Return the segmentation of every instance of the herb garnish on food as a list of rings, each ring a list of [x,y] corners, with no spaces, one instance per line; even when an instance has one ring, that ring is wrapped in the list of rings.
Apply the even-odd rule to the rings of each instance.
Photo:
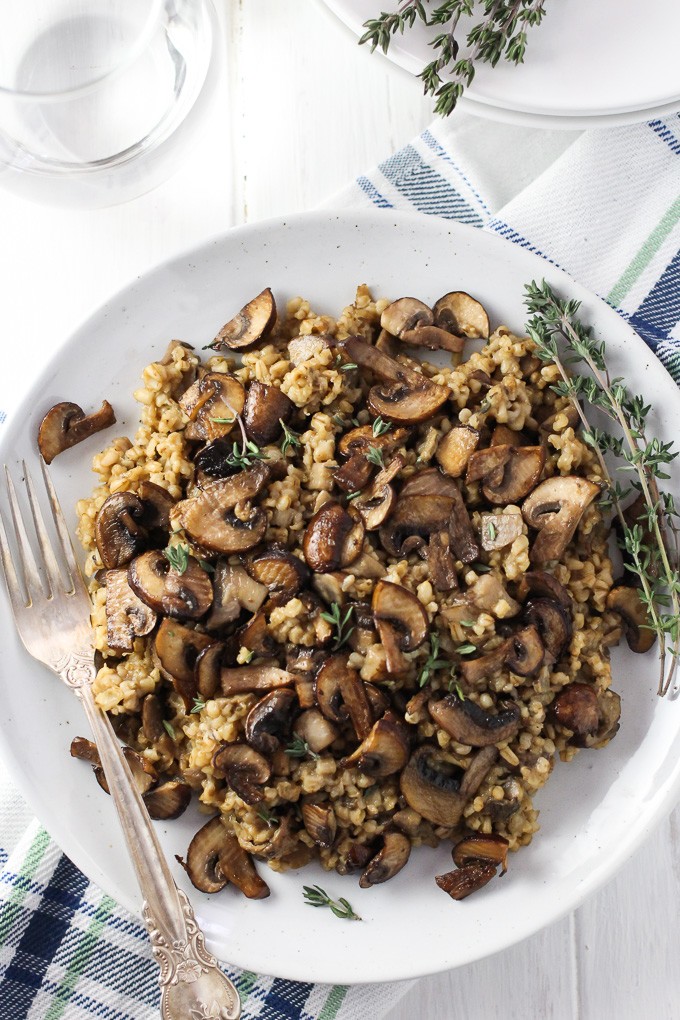
[[[353,920],[362,920],[361,916],[355,913],[350,903],[344,898],[340,898],[336,901],[330,898],[328,894],[317,885],[314,886],[303,886],[303,893],[306,904],[315,907],[329,907],[335,916],[342,919]]]
[[[394,36],[412,30],[418,21],[434,30],[430,42],[436,56],[418,74],[424,85],[424,93],[436,97],[435,112],[446,117],[453,111],[466,88],[473,82],[477,65],[488,62],[494,68],[501,59],[516,65],[523,62],[528,38],[527,30],[540,24],[545,14],[544,0],[444,0],[435,4],[427,0],[402,0],[397,11],[385,12],[364,22],[365,34],[359,39],[360,44],[369,43],[372,51],[379,47],[386,54]],[[482,18],[464,29],[459,24],[461,17]],[[459,52],[462,41],[469,47],[468,55],[461,57]]]
[[[303,758],[308,756],[313,760],[318,760],[320,755],[310,749],[309,744],[302,737],[296,736],[293,739],[284,750],[285,754],[293,758]]]
[[[298,433],[291,429],[284,423],[282,419],[278,419],[283,431],[284,437],[280,448],[282,453],[285,455],[289,449],[293,448],[300,447],[301,443]]]
[[[433,673],[438,670],[452,667],[453,663],[446,659],[439,659],[440,645],[440,640],[439,635],[436,631],[432,631],[429,638],[430,644],[430,651],[427,659],[425,665],[420,672],[418,678],[418,686],[421,688],[425,686],[430,679]]]
[[[332,651],[337,651],[346,644],[354,630],[354,627],[347,627],[353,610],[353,606],[349,607],[343,616],[340,605],[337,603],[332,603],[329,612],[320,613],[320,617],[336,628],[336,633]]]
[[[174,546],[167,546],[163,552],[171,567],[176,573],[180,575],[184,574],[187,569],[189,560],[189,549],[187,545],[183,544],[179,544]]]

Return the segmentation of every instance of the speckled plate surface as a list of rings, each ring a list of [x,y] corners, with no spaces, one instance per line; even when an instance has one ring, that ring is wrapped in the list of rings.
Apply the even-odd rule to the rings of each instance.
[[[193,807],[178,821],[156,824],[176,877],[191,897],[211,947],[223,960],[260,972],[296,979],[346,983],[383,981],[418,976],[464,964],[506,948],[557,919],[606,881],[674,804],[680,784],[680,704],[656,698],[656,658],[614,650],[614,686],[623,697],[622,729],[605,750],[581,753],[571,766],[558,762],[548,784],[538,795],[541,829],[532,845],[512,857],[508,874],[462,904],[451,901],[434,884],[434,874],[451,869],[450,848],[417,849],[402,874],[383,886],[360,891],[356,878],[323,873],[317,867],[280,875],[265,870],[273,894],[266,901],[248,901],[229,888],[211,898],[193,891],[172,855],[185,851],[202,818]],[[356,283],[367,282],[376,295],[396,297],[408,292],[430,302],[450,289],[465,289],[484,301],[493,322],[521,331],[525,319],[522,296],[524,282],[545,276],[555,287],[583,300],[586,315],[608,342],[614,374],[643,379],[646,394],[653,400],[652,429],[665,440],[680,434],[680,401],[676,387],[654,356],[611,309],[541,259],[496,237],[439,219],[383,212],[335,214],[323,212],[237,228],[148,273],[111,299],[47,363],[1,438],[0,458],[16,467],[22,457],[35,461],[34,439],[40,417],[56,400],[69,399],[93,408],[106,396],[115,405],[119,422],[115,432],[89,440],[56,459],[51,472],[65,509],[92,489],[91,457],[111,436],[134,431],[139,415],[132,396],[144,365],[163,353],[170,338],[178,337],[200,348],[245,300],[269,285],[280,302],[301,293],[317,310],[334,314],[353,299]],[[88,732],[79,705],[53,676],[26,656],[14,632],[3,593],[0,599],[2,627],[0,748],[18,786],[55,839],[78,866],[120,903],[137,913],[141,902],[110,799],[103,795],[87,768],[68,757],[71,738]],[[351,924],[303,904],[302,885],[318,881],[334,895],[347,897],[365,920]]]

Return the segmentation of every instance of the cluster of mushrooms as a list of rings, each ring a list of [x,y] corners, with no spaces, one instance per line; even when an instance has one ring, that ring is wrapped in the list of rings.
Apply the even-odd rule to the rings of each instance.
[[[288,357],[298,365],[324,345],[369,384],[364,402],[374,423],[338,425],[334,490],[307,523],[300,549],[267,543],[268,513],[259,503],[270,482],[283,476],[301,451],[293,446],[282,456],[282,434],[303,420],[297,408],[280,389],[253,381],[245,388],[234,376],[198,367],[175,394],[188,419],[184,432],[196,472],[180,502],[151,481],[108,497],[97,515],[95,533],[106,593],[107,643],[117,657],[130,652],[136,639],[147,636],[162,677],[181,697],[187,714],[211,699],[247,692],[257,696],[238,743],[218,745],[212,759],[213,773],[247,805],[261,805],[267,785],[282,767],[293,740],[305,755],[333,754],[340,769],[355,769],[377,782],[397,776],[401,798],[373,844],[355,843],[337,870],[360,870],[362,888],[387,881],[405,866],[421,819],[453,838],[459,832],[464,810],[497,760],[499,744],[515,737],[521,726],[520,703],[508,697],[489,712],[468,697],[501,669],[531,680],[542,666],[557,664],[571,641],[572,599],[549,568],[563,556],[587,507],[601,492],[597,484],[577,475],[543,477],[552,415],[530,436],[500,424],[482,429],[456,424],[438,442],[435,467],[424,467],[401,481],[402,450],[443,414],[452,415],[449,389],[430,380],[402,348],[422,347],[460,354],[467,338],[489,338],[489,318],[478,301],[454,291],[430,306],[406,297],[386,307],[375,344],[355,335],[337,343],[328,335],[291,339]],[[409,655],[425,644],[432,626],[418,598],[404,586],[376,576],[371,602],[349,601],[342,586],[348,571],[360,575],[369,548],[383,549],[391,563],[415,555],[426,560],[434,591],[448,601],[443,620],[455,622],[505,599],[510,611],[495,629],[504,638],[491,651],[457,657],[456,690],[418,689]],[[195,887],[213,893],[231,882],[249,897],[265,897],[270,891],[255,869],[252,855],[298,867],[313,854],[295,835],[303,826],[318,848],[332,848],[341,833],[328,795],[311,795],[273,815],[269,840],[244,847],[219,814],[199,830],[183,863]],[[202,778],[179,774],[177,736],[165,720],[162,687],[142,701],[141,731],[160,752],[159,770],[128,746],[125,753],[152,817],[167,819],[181,815]],[[602,746],[618,729],[620,698],[577,681],[557,694],[549,715],[576,746]],[[436,880],[454,899],[461,899],[505,871],[508,842],[502,836],[467,834],[453,849],[455,869]],[[298,597],[311,619],[331,610],[348,624],[347,645],[327,633],[311,648],[278,644],[267,626],[270,611]],[[63,403],[47,412],[38,441],[46,461],[112,420],[110,405],[88,418],[75,404]],[[461,576],[489,552],[509,546],[521,532],[523,521],[530,528],[532,568],[510,592],[489,572],[465,590]],[[219,332],[213,348],[248,349],[269,335],[277,321],[274,297],[265,289]],[[652,641],[636,590],[620,584],[609,595],[607,607],[620,613],[632,649],[645,652]],[[454,768],[435,740],[415,745],[416,730],[404,718],[424,705],[435,725],[472,751],[467,769]],[[361,653],[378,641],[385,648],[385,683],[367,683],[348,662],[349,651]],[[95,745],[77,737],[70,751],[93,764],[98,781],[107,789]],[[478,482],[475,525],[462,490]],[[184,556],[169,555],[171,534],[183,534]],[[508,505],[520,505],[522,514],[493,512]],[[480,377],[480,400],[493,381]],[[242,457],[233,457],[241,429]]]

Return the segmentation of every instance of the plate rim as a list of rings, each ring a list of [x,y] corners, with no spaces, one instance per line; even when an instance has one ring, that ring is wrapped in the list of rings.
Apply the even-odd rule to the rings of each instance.
[[[186,269],[187,264],[210,248],[233,240],[236,245],[242,236],[262,234],[280,227],[297,229],[320,222],[342,222],[356,227],[362,221],[369,226],[373,222],[385,225],[386,220],[448,233],[478,239],[483,235],[485,243],[499,250],[521,252],[521,257],[543,268],[543,273],[559,286],[569,288],[574,297],[590,301],[605,311],[610,320],[618,325],[619,336],[631,338],[645,349],[676,390],[676,385],[665,367],[647,347],[624,318],[601,298],[576,281],[565,271],[535,253],[522,249],[495,234],[456,221],[400,210],[351,209],[347,210],[321,210],[274,217],[217,232],[203,241],[185,247],[131,278],[81,321],[80,325],[52,349],[51,355],[13,412],[0,438],[0,452],[5,452],[7,440],[23,407],[40,388],[42,380],[49,377],[52,365],[69,347],[79,345],[92,324],[111,314],[130,293],[173,267]],[[383,971],[369,977],[359,977],[351,970],[324,970],[313,976],[303,969],[286,967],[288,973],[275,975],[291,980],[328,982],[334,984],[368,984],[417,978],[462,966],[491,956],[523,941],[578,907],[586,898],[610,880],[672,809],[680,794],[680,759],[678,755],[674,766],[645,806],[644,824],[639,825],[623,849],[619,849],[602,865],[596,864],[576,890],[570,891],[565,900],[554,906],[548,918],[521,924],[518,936],[515,930],[496,940],[488,951],[463,953],[454,963],[439,961],[425,968],[421,965],[395,973]],[[49,833],[60,832],[53,839],[82,872],[136,918],[140,918],[139,901],[129,897],[125,889],[112,889],[106,873],[84,848],[61,827],[45,823],[35,810],[37,795],[24,780],[19,761],[12,755],[4,727],[0,725],[0,755],[14,784]],[[218,953],[221,962],[248,968],[247,962],[227,961]],[[273,972],[257,967],[260,974]],[[680,728],[676,735],[680,745]],[[75,845],[79,853],[70,852]]]

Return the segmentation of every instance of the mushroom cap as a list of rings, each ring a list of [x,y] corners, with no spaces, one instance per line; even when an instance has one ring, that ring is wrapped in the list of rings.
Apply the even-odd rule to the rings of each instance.
[[[282,433],[282,423],[287,424],[295,412],[295,405],[278,387],[253,380],[249,385],[245,403],[243,419],[247,437],[259,446],[264,446],[276,441]]]
[[[308,523],[303,539],[303,550],[306,562],[313,571],[320,573],[334,572],[352,563],[360,554],[363,546],[364,524],[359,514],[351,507],[346,509],[337,503],[330,501],[322,505]]]
[[[288,689],[282,688],[269,692],[255,704],[246,717],[245,728],[246,742],[262,754],[273,754],[290,732],[296,700],[295,693]]]
[[[393,302],[382,311],[380,323],[381,328],[394,336],[401,337],[405,332],[413,330],[420,326],[431,326],[434,320],[432,310],[420,300],[410,297],[403,297]]]
[[[568,592],[555,576],[547,571],[528,571],[522,575],[517,586],[517,596],[520,601],[524,602],[528,597],[545,598],[558,602],[567,612],[571,612],[572,600]]]
[[[629,647],[633,652],[642,653],[649,651],[656,641],[656,632],[650,625],[650,619],[638,589],[620,585],[612,588],[607,597],[606,604],[607,609],[617,612],[621,617],[624,623],[626,638]]]
[[[508,454],[506,462],[498,472],[483,478],[482,490],[487,501],[495,505],[504,505],[515,504],[526,497],[538,483],[545,464],[546,452],[544,446],[526,446],[522,447],[507,447]],[[503,449],[503,447],[492,447],[491,449]]]
[[[207,372],[188,388],[178,402],[190,420],[184,431],[185,439],[210,441],[227,436],[235,426],[238,417],[243,411],[245,399],[245,389],[239,381],[226,373],[216,372]]]
[[[46,464],[50,464],[56,456],[98,432],[115,424],[116,418],[112,406],[105,399],[97,412],[86,415],[80,406],[71,402],[60,402],[53,406],[44,416],[38,430],[38,447]]]
[[[145,549],[148,541],[148,532],[143,523],[146,508],[138,495],[128,491],[113,493],[104,501],[95,519],[95,540],[102,563],[108,569],[122,567],[128,564],[134,557]]]
[[[495,833],[484,834],[480,833],[475,833],[465,837],[454,846],[452,853],[453,860],[458,868],[462,868],[472,861],[478,861],[491,863],[495,865],[501,865],[501,875],[507,872],[507,856],[509,848],[509,843],[507,839]]]
[[[572,635],[572,620],[570,612],[558,601],[548,598],[535,598],[527,601],[523,611],[522,618],[528,623],[534,625],[537,629],[546,652],[553,661],[557,661],[565,649]]]
[[[113,650],[121,652],[129,652],[133,650],[135,638],[149,634],[155,626],[157,618],[156,613],[142,600],[134,592],[128,584],[128,573],[125,567],[106,571],[105,578],[106,595],[105,604],[107,631],[107,645]]]
[[[376,626],[383,642],[386,628],[394,632],[394,638],[400,650],[406,652],[415,650],[427,639],[429,624],[427,613],[417,597],[401,585],[382,580],[375,585],[372,600],[372,609]]]
[[[403,343],[413,346],[422,346],[432,350],[445,350],[454,354],[458,354],[462,352],[464,345],[464,339],[449,332],[437,326],[423,324],[402,332],[399,338]]]
[[[366,425],[357,427],[343,434],[338,441],[337,448],[338,452],[341,456],[350,458],[357,454],[365,455],[371,447],[377,448],[384,454],[391,453],[400,446],[404,445],[410,436],[407,428],[396,428],[377,436],[373,435],[373,425]]]
[[[391,512],[396,503],[397,498],[394,487],[390,484],[404,465],[404,458],[400,455],[396,455],[388,465],[379,472],[370,488],[357,499],[353,503],[354,508],[361,516],[367,531],[377,530],[384,522]]]
[[[566,686],[558,693],[550,709],[550,714],[556,723],[571,731],[578,737],[586,737],[596,732],[600,723],[600,715],[597,692],[593,685],[575,682]]]
[[[479,860],[472,860],[462,867],[442,875],[435,876],[436,884],[453,899],[459,901],[463,899],[487,885],[496,876],[496,864]]]
[[[221,558],[216,564],[213,576],[213,602],[210,614],[206,622],[207,629],[213,631],[218,630],[226,624],[238,619],[243,609],[255,614],[260,608],[268,595],[267,587],[255,579],[243,566],[230,564]]]
[[[191,799],[191,787],[183,781],[178,779],[171,779],[150,790],[143,794],[143,799],[147,810],[151,818],[155,820],[168,820],[175,819],[181,816],[187,808]]]
[[[405,496],[401,494],[388,519],[379,529],[380,542],[390,555],[400,557],[424,545],[432,534],[447,531],[453,502],[448,496],[434,495]]]
[[[223,773],[229,785],[246,804],[255,804],[261,802],[265,793],[259,788],[268,781],[271,775],[271,768],[266,758],[252,747],[241,743],[221,743],[213,754],[211,765],[219,773]]]
[[[270,467],[260,462],[252,467],[233,476],[208,483],[198,494],[177,504],[173,512],[173,520],[176,527],[184,528],[189,536],[203,548],[226,555],[247,551],[257,545],[264,537],[267,527],[267,515],[262,509],[253,507],[245,520],[234,512],[235,507],[253,499],[260,493],[270,477]]]
[[[521,676],[530,676],[537,672],[543,663],[545,655],[545,649],[536,625],[530,624],[516,631],[508,640],[508,649],[505,656],[505,663],[511,671]]]
[[[215,639],[203,633],[166,618],[162,620],[154,641],[154,656],[163,676],[170,680],[178,694],[182,696],[186,711],[190,711],[197,689],[194,673],[194,668],[200,653],[215,643]]]
[[[268,334],[276,323],[276,304],[270,288],[265,288],[220,329],[211,346],[216,349],[222,346],[232,349],[242,349],[250,346]]]
[[[346,463],[333,472],[333,480],[336,486],[348,493],[352,493],[362,490],[369,482],[375,466],[363,453],[356,453],[349,458]]]
[[[441,328],[457,335],[461,335],[471,338],[479,338],[488,339],[490,329],[488,315],[482,304],[465,292],[456,291],[447,293],[436,302],[433,309],[434,323]]]
[[[180,574],[172,568],[165,554],[159,550],[151,550],[134,558],[128,569],[128,582],[135,594],[156,612],[177,619],[198,619],[205,615],[212,604],[213,598],[212,584],[207,573],[193,556],[188,557],[186,569]]]
[[[301,813],[305,829],[317,846],[328,849],[332,846],[337,830],[337,821],[332,806],[327,802],[321,803],[303,802],[301,806]]]
[[[460,789],[463,772],[459,767],[451,764],[439,749],[433,746],[423,745],[413,753],[400,778],[400,789],[408,805],[433,824],[449,827],[455,826],[461,817],[465,802]]]
[[[289,599],[293,597],[310,582],[310,572],[306,564],[298,557],[289,552],[285,547],[271,545],[264,551],[254,556],[244,564],[248,574],[267,589],[272,594],[279,594]]]
[[[360,888],[369,888],[374,885],[381,884],[396,876],[404,867],[408,861],[411,850],[411,840],[401,832],[395,831],[387,831],[383,838],[383,846],[371,860],[362,873],[359,882]]]
[[[218,892],[226,885],[228,880],[221,868],[219,862],[219,854],[227,835],[227,831],[219,815],[201,827],[191,840],[187,854],[187,859],[184,867],[193,885],[202,892],[211,893]]]
[[[456,478],[460,477],[465,471],[471,456],[476,450],[480,440],[480,435],[478,430],[466,425],[456,425],[440,439],[435,455],[436,459],[445,473],[451,477]]]
[[[522,506],[522,514],[527,524],[540,532],[534,540],[530,556],[531,562],[540,566],[553,560],[559,559],[572,537],[585,510],[601,491],[599,485],[579,476],[554,476],[541,482],[525,500]]]
[[[520,707],[513,702],[505,704],[497,714],[488,713],[477,704],[469,699],[461,699],[456,693],[449,693],[441,700],[429,699],[428,708],[431,716],[436,723],[459,743],[475,747],[487,746],[511,739],[519,731],[521,720]]]
[[[403,769],[408,760],[409,748],[408,737],[405,725],[401,721],[393,712],[387,711],[384,716],[375,722],[368,735],[351,755],[341,760],[340,768],[355,768],[377,780],[399,772]]]

